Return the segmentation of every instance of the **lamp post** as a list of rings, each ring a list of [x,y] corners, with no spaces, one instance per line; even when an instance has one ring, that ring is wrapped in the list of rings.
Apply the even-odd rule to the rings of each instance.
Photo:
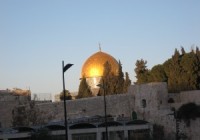
[[[106,97],[105,97],[107,93],[105,92],[107,92],[105,87],[103,79],[102,80],[102,84],[98,84],[97,86],[103,89],[104,101],[104,111],[105,115],[104,113],[105,117],[104,115],[105,119],[105,123],[106,133],[105,138],[106,136],[106,140],[108,140],[108,133],[107,120],[107,112],[106,101]]]
[[[66,102],[66,97],[65,93],[66,95],[65,90],[65,82],[64,75],[65,71],[66,71],[74,64],[68,64],[64,66],[64,61],[62,61],[62,71],[63,83],[63,87],[64,101],[64,111],[65,125],[65,139],[68,140],[68,130],[67,121],[67,117]]]

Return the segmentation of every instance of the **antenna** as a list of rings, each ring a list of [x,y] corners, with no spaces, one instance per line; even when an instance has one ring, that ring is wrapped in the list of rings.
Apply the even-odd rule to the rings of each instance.
[[[99,50],[101,53],[101,44],[99,42]]]

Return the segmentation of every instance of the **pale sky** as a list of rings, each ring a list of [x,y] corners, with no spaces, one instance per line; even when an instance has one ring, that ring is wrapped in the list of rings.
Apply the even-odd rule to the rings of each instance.
[[[30,88],[33,93],[58,93],[62,91],[62,59],[67,63],[71,63],[75,64],[65,74],[66,86],[71,92],[78,91],[79,81],[82,66],[87,58],[98,51],[98,43],[100,42],[102,47],[102,51],[106,52],[122,62],[123,72],[128,72],[132,81],[136,81],[134,70],[136,60],[142,58],[148,61],[148,69],[157,64],[161,64],[169,58],[170,58],[176,48],[184,47],[186,51],[190,51],[191,46],[200,46],[200,0],[194,0],[132,0],[54,0],[0,0],[0,89],[12,88],[16,87],[24,89]]]

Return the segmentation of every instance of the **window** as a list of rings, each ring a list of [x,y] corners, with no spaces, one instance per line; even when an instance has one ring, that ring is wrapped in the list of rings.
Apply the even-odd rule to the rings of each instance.
[[[174,99],[173,98],[169,98],[168,103],[174,103]]]
[[[146,100],[144,99],[143,98],[141,104],[143,109],[144,108],[146,107]]]

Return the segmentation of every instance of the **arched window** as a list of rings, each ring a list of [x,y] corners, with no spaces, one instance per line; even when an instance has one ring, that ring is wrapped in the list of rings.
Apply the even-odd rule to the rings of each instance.
[[[132,120],[137,120],[137,114],[134,110],[132,113]]]
[[[173,98],[169,98],[168,103],[174,103],[175,102]]]
[[[142,108],[145,108],[146,106],[146,100],[144,99],[143,98],[141,104]]]

